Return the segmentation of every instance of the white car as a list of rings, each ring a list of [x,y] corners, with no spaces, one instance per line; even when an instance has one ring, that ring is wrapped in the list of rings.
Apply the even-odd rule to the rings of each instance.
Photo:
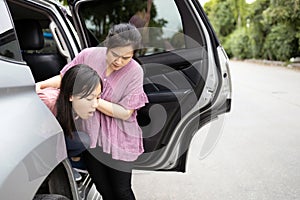
[[[143,39],[143,48],[137,51],[135,58],[141,65],[144,71],[144,89],[149,99],[149,103],[138,111],[138,121],[143,130],[145,152],[135,163],[135,169],[175,171],[184,172],[190,143],[196,132],[206,124],[230,111],[231,103],[231,82],[228,59],[215,34],[198,0],[68,0],[69,8],[53,0],[0,0],[0,94],[1,128],[0,153],[1,157],[0,178],[0,199],[10,200],[31,199],[101,199],[101,195],[96,190],[87,174],[80,183],[74,180],[71,166],[67,158],[64,135],[57,120],[39,98],[35,91],[35,83],[58,74],[65,64],[71,61],[83,48],[101,45],[111,25],[122,22],[130,22],[140,28]]]

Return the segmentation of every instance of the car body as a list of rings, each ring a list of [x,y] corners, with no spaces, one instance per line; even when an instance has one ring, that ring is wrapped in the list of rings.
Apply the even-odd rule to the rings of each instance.
[[[228,58],[220,44],[199,2],[195,0],[127,0],[123,1],[87,0],[68,1],[69,8],[53,0],[0,0],[1,25],[0,30],[0,95],[1,125],[1,158],[3,163],[0,170],[0,199],[41,199],[45,198],[60,199],[62,195],[69,199],[101,199],[87,174],[82,183],[76,183],[67,156],[63,132],[55,117],[39,98],[35,91],[35,83],[58,74],[64,65],[69,62],[84,48],[102,45],[109,27],[114,23],[127,22],[135,24],[140,30],[143,37],[143,48],[137,51],[135,58],[141,65],[144,71],[144,89],[149,99],[149,103],[138,111],[138,121],[143,131],[143,135],[145,151],[135,163],[135,169],[173,171],[184,172],[187,158],[187,154],[192,138],[201,127],[230,111],[231,101],[231,83]]]

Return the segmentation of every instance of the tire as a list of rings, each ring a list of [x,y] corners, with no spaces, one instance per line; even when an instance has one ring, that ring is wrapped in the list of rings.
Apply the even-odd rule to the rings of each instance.
[[[68,200],[70,199],[66,197],[61,195],[55,194],[38,194],[32,199],[35,200]]]

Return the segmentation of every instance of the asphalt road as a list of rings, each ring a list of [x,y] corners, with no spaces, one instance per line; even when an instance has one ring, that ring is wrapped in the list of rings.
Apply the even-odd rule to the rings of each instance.
[[[202,143],[210,127],[210,125],[199,131],[192,144],[186,173],[152,172],[135,172],[133,176],[133,187],[137,200],[293,200],[300,199],[300,71],[279,67],[266,66],[250,63],[231,61],[231,73],[233,82],[233,103],[231,113],[226,115],[221,137],[213,151],[204,159],[199,158]]]

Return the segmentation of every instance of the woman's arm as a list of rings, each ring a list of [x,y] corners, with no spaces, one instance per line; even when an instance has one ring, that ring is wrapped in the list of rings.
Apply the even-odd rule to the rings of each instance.
[[[57,75],[55,76],[50,78],[46,80],[39,82],[36,83],[36,92],[37,92],[42,89],[49,87],[58,88],[60,88],[61,81],[62,79],[61,75]]]
[[[117,118],[124,120],[127,120],[131,116],[134,111],[135,110],[128,110],[121,106],[117,104],[113,103],[110,102],[99,98],[98,105],[97,109],[101,112],[107,115],[112,117]]]

